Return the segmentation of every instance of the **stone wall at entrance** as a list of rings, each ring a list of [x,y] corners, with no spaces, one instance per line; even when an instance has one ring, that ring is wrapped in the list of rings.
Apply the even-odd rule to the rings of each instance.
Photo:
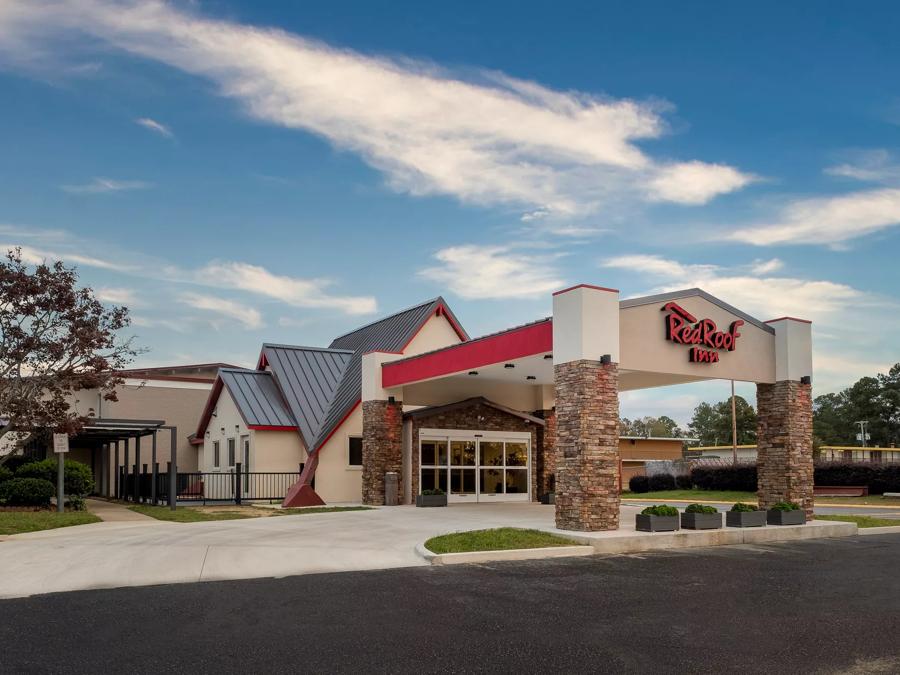
[[[402,432],[403,420],[402,403],[376,400],[362,402],[363,417],[362,478],[362,502],[368,505],[385,505],[385,473],[392,470],[402,476]]]
[[[556,415],[556,526],[561,529],[584,531],[613,530],[619,526],[619,444],[618,365],[614,363],[605,364],[592,360],[578,360],[555,365]]]
[[[412,423],[412,459],[411,476],[412,482],[411,491],[413,496],[419,494],[419,467],[420,463],[419,440],[420,429],[425,428],[483,431],[516,432],[529,432],[531,436],[532,457],[530,494],[530,499],[536,499],[537,474],[534,464],[534,457],[537,453],[540,426],[482,403],[478,403],[468,407],[445,411],[426,416],[413,418]]]
[[[795,381],[780,381],[773,384],[757,384],[758,421],[757,426],[757,445],[758,495],[760,506],[766,508],[780,501],[796,502],[804,508],[809,519],[813,514],[813,496],[812,397],[811,386]]]
[[[545,422],[545,426],[538,433],[539,442],[534,453],[534,472],[536,476],[536,493],[538,497],[554,491],[555,487],[556,457],[556,414],[555,409],[536,411],[535,415],[542,418]]]

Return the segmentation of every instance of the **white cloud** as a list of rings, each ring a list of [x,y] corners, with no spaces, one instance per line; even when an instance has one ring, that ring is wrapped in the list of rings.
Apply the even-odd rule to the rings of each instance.
[[[758,245],[793,244],[820,244],[835,245],[900,224],[900,189],[882,188],[851,193],[834,197],[799,199],[788,204],[774,221],[737,229],[727,239]]]
[[[709,164],[697,161],[692,161],[662,167],[650,182],[650,197],[658,201],[668,201],[685,204],[705,204],[717,195],[732,192],[741,188],[756,180],[754,176],[740,172],[730,166],[718,164]]]
[[[894,161],[892,154],[884,149],[858,151],[847,153],[847,162],[828,167],[823,171],[828,175],[839,178],[846,178],[859,181],[879,183],[900,183],[900,165]]]
[[[73,35],[81,34],[140,57],[155,60],[214,82],[222,95],[238,100],[249,115],[267,122],[320,135],[341,149],[352,151],[385,174],[392,188],[417,195],[444,194],[477,204],[502,204],[559,214],[586,213],[614,200],[667,200],[694,205],[740,188],[753,178],[727,166],[696,161],[672,164],[654,161],[636,143],[661,136],[666,130],[661,105],[576,92],[561,92],[493,72],[482,72],[466,79],[426,63],[365,55],[280,31],[207,18],[161,1],[59,0],[39,3],[20,2],[0,13],[0,38],[10,59],[21,65],[23,52],[71,47]]]
[[[326,289],[332,282],[322,279],[304,279],[274,274],[263,267],[240,262],[216,261],[205,266],[195,276],[196,280],[207,285],[225,288],[232,288],[276,299],[296,307],[335,309],[342,312],[355,315],[376,312],[377,306],[375,298],[370,296],[342,296],[329,294]]]
[[[72,251],[61,252],[27,246],[16,243],[0,244],[0,251],[5,252],[12,249],[20,248],[23,261],[31,265],[46,263],[50,264],[58,260],[71,265],[79,265],[114,271],[131,271],[131,267],[103,259]]]
[[[755,260],[751,266],[751,271],[757,275],[767,275],[782,269],[784,265],[783,261],[777,258],[775,258],[768,260]]]
[[[564,281],[553,268],[553,263],[557,256],[538,256],[524,254],[502,246],[489,247],[473,245],[462,245],[442,249],[433,255],[438,264],[419,272],[421,276],[449,288],[463,298],[474,299],[530,298],[543,296],[564,286]]]
[[[171,139],[174,135],[169,127],[157,121],[150,118],[137,118],[135,123],[148,129],[158,134]]]
[[[135,303],[135,295],[133,289],[108,287],[100,287],[95,290],[95,295],[100,301],[113,304],[133,306]]]
[[[789,315],[818,321],[832,319],[865,296],[862,292],[844,284],[823,280],[814,280],[746,273],[713,265],[686,265],[654,255],[624,255],[605,259],[600,263],[602,267],[629,270],[655,280],[654,292],[665,292],[698,287],[749,313],[765,319]]]
[[[133,180],[116,180],[107,178],[97,177],[87,184],[69,185],[62,185],[61,189],[66,192],[73,194],[99,194],[149,188],[151,184],[143,181]]]
[[[254,329],[261,328],[263,324],[261,313],[256,309],[233,300],[197,293],[182,293],[179,297],[180,302],[192,308],[215,313],[227,318],[236,320],[247,328]]]

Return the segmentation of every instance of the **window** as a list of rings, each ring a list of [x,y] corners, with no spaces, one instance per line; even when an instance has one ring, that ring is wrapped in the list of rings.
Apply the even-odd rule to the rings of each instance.
[[[220,441],[213,441],[213,468],[220,468]]]
[[[227,439],[228,449],[228,467],[235,467],[235,440],[236,439],[232,438]]]
[[[348,464],[351,466],[362,466],[362,437],[352,436],[348,440]]]

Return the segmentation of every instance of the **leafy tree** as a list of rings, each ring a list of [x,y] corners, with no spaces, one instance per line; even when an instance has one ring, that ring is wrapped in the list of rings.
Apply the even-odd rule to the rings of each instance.
[[[814,435],[816,445],[838,445],[851,446],[862,445],[855,435],[860,432],[856,421],[864,420],[868,422],[867,432],[871,435],[866,445],[888,447],[892,444],[900,445],[900,363],[896,363],[888,372],[872,377],[864,377],[843,391],[819,396],[814,400]]]
[[[20,434],[46,429],[70,433],[76,433],[85,423],[70,407],[71,395],[80,389],[97,388],[107,400],[116,401],[115,386],[122,381],[116,373],[130,363],[138,352],[132,345],[131,339],[120,339],[118,333],[130,324],[127,307],[105,307],[89,288],[79,288],[76,268],[66,268],[62,262],[42,263],[31,268],[23,261],[20,249],[9,250],[0,264],[0,419],[0,439],[11,431]]]
[[[647,416],[642,418],[631,420],[623,417],[620,421],[620,435],[646,437],[680,438],[684,436],[684,432],[673,419],[666,416],[657,417]]]
[[[688,430],[692,436],[699,439],[702,446],[723,445],[730,445],[732,440],[731,397],[725,400],[715,404],[703,402],[695,408]],[[757,417],[754,408],[742,396],[735,396],[735,415],[737,430],[737,441],[739,445],[752,444],[756,442],[756,429]]]

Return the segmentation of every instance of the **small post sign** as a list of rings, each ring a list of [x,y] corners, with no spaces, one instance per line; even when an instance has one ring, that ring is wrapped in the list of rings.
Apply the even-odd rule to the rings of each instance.
[[[62,433],[53,433],[53,445],[55,453],[69,453],[69,438],[68,434]]]

